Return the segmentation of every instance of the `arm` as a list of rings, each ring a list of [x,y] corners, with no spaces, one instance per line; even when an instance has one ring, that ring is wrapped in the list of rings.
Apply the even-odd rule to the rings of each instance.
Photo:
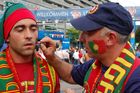
[[[71,83],[75,83],[71,75],[71,72],[73,68],[73,65],[70,64],[61,60],[60,58],[55,55],[51,58],[53,59],[48,58],[50,59],[47,59],[49,63],[53,66],[59,75],[63,80],[68,82]]]
[[[54,52],[55,52],[56,48],[56,42],[49,38],[50,37],[46,37],[44,38],[40,41],[41,45],[41,48],[46,58],[48,63],[54,67],[58,74],[64,81],[75,84],[75,83],[72,77],[71,72],[73,68],[73,65],[69,64],[68,63],[63,61],[58,57],[56,56]],[[47,44],[47,45],[44,44],[48,43]]]

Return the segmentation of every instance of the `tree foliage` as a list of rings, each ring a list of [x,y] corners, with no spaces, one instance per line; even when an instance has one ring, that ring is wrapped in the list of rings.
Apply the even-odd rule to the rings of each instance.
[[[80,32],[74,28],[70,28],[69,30],[68,28],[66,34],[67,38],[71,39],[70,40],[71,45],[72,44],[76,44],[78,40]]]

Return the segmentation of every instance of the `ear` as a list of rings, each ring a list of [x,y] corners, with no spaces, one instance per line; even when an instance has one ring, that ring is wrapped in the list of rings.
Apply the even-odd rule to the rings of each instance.
[[[6,41],[6,43],[9,43],[9,37]]]
[[[116,44],[117,42],[117,34],[116,33],[112,31],[113,32],[109,32],[107,35],[107,46],[112,46]]]

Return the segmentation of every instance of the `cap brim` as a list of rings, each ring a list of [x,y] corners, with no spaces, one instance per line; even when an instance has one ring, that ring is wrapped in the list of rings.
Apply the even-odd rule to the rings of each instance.
[[[74,28],[78,29],[76,30],[85,31],[90,31],[98,29],[103,27],[103,26],[97,23],[92,20],[93,21],[90,20],[85,16],[78,18],[70,21],[70,22]]]

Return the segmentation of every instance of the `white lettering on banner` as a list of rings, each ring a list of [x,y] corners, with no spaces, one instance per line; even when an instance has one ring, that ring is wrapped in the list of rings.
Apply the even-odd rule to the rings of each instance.
[[[55,12],[51,11],[49,12],[45,12],[41,11],[43,12],[37,12],[36,15],[42,17],[50,17],[63,16],[69,16],[68,12],[63,12],[65,11],[60,12],[62,11]]]
[[[68,42],[64,42],[63,40],[63,43],[70,43]]]

